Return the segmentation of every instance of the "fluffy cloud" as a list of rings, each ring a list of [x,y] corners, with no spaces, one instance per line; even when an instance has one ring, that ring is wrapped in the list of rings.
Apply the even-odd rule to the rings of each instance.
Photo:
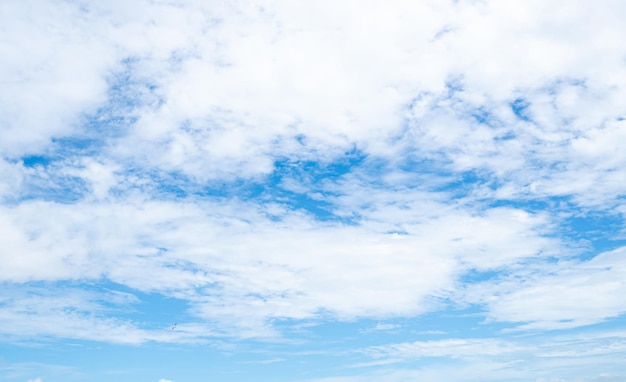
[[[5,232],[12,231],[3,240],[3,246],[13,255],[6,258],[1,276],[4,281],[63,280],[105,277],[112,281],[145,292],[156,292],[190,301],[197,316],[237,327],[253,326],[260,330],[266,321],[273,318],[314,318],[323,311],[337,318],[408,316],[436,309],[455,289],[455,279],[470,269],[497,269],[503,265],[550,251],[558,243],[546,238],[539,231],[545,220],[514,209],[500,208],[476,216],[460,209],[435,213],[437,205],[421,204],[402,210],[402,214],[423,212],[423,207],[431,209],[434,215],[419,223],[409,217],[395,220],[404,230],[403,234],[391,233],[398,226],[379,222],[383,216],[397,216],[396,206],[377,205],[375,219],[359,228],[336,223],[318,227],[310,217],[285,210],[280,220],[269,219],[265,211],[250,204],[228,203],[175,203],[146,201],[134,206],[115,204],[81,204],[81,208],[44,202],[24,203],[15,208],[5,208],[2,222]],[[470,231],[469,226],[482,228]],[[133,338],[126,334],[118,338]]]
[[[279,335],[276,323],[292,320],[347,320],[410,317],[451,307],[481,306],[488,321],[516,325],[518,330],[563,329],[601,322],[624,314],[624,249],[594,252],[591,259],[579,258],[585,239],[563,229],[569,218],[595,213],[620,219],[615,232],[624,231],[626,169],[624,100],[626,96],[624,2],[604,0],[594,2],[394,1],[380,5],[354,1],[330,2],[245,1],[236,3],[120,1],[3,2],[2,25],[11,35],[0,44],[0,202],[0,280],[5,291],[0,309],[4,334],[25,337],[35,335],[137,344],[145,341],[190,342],[216,336],[267,337]],[[456,359],[517,352],[526,346],[489,339],[414,342],[368,349],[373,359],[415,359],[430,354]],[[140,291],[184,301],[188,321],[170,332],[117,316],[111,306],[125,308],[138,304]],[[454,381],[471,372],[496,379],[521,378],[505,361],[469,365],[444,375]],[[63,282],[94,283],[103,281],[132,290],[123,295],[60,286]],[[427,371],[391,373],[388,380],[436,379]],[[563,352],[543,349],[544,359],[566,358]],[[598,349],[622,349],[619,340]]]

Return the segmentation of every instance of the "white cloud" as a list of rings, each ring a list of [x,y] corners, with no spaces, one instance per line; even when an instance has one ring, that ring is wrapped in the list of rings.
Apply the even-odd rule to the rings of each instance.
[[[447,339],[443,340],[419,341],[411,343],[403,343],[390,345],[374,346],[363,350],[372,357],[378,358],[405,359],[431,357],[470,358],[474,357],[503,355],[512,352],[519,352],[526,349],[514,344],[492,339]]]
[[[621,3],[607,0],[597,3],[567,2],[568,12],[554,12],[565,5],[536,2],[503,5],[496,2],[407,3],[399,1],[383,6],[358,3],[295,5],[284,2],[249,2],[227,6],[184,1],[176,5],[146,2],[98,4],[28,7],[19,2],[5,5],[16,38],[7,42],[3,71],[17,88],[3,92],[0,101],[13,113],[5,114],[3,151],[12,157],[43,150],[50,138],[78,134],[81,117],[107,105],[107,87],[113,86],[116,72],[127,72],[136,83],[153,86],[151,98],[145,96],[145,87],[128,87],[123,95],[140,103],[130,111],[117,110],[119,105],[108,105],[113,111],[138,118],[104,153],[113,169],[126,167],[180,171],[200,180],[256,176],[271,172],[275,157],[331,159],[356,145],[368,153],[396,158],[409,151],[440,153],[443,149],[457,170],[489,169],[502,184],[494,194],[505,197],[575,195],[582,204],[602,204],[620,195],[626,160],[616,145],[624,134],[621,101],[624,97],[626,78],[620,74],[626,49],[622,41]],[[533,121],[517,122],[508,104],[518,97],[531,100],[528,110]],[[410,116],[411,132],[393,145],[388,139],[398,136],[405,122],[404,110],[420,98],[422,111]],[[469,120],[473,108],[488,112],[496,123],[489,127]],[[456,77],[463,88],[450,100],[445,83]],[[41,21],[53,14],[58,26]],[[93,189],[99,196],[107,187],[102,183]],[[76,90],[67,85],[81,83]]]
[[[400,326],[395,324],[377,323],[371,330],[377,331],[381,331],[392,330],[400,327]]]
[[[134,205],[90,203],[67,205],[43,202],[22,203],[15,207],[4,207],[0,223],[7,234],[0,240],[5,251],[0,278],[5,281],[57,280],[106,277],[112,281],[143,291],[153,291],[190,301],[197,316],[236,328],[247,327],[264,332],[265,322],[273,318],[314,318],[325,312],[335,318],[409,316],[436,309],[455,291],[457,278],[471,268],[488,270],[551,252],[559,243],[541,236],[545,218],[502,207],[477,214],[459,208],[437,211],[438,203],[425,200],[409,203],[400,209],[394,204],[386,206],[384,198],[373,205],[360,227],[334,223],[320,226],[310,217],[286,210],[279,221],[268,218],[261,207],[247,203],[177,203],[136,200]],[[389,234],[399,225],[406,235]],[[432,210],[432,216],[423,215],[426,210]]]
[[[167,379],[160,379],[159,382],[174,382],[174,381]]]
[[[3,58],[0,70],[3,74],[0,101],[3,111],[0,122],[3,127],[0,131],[0,149],[4,155],[17,156],[27,153],[38,152],[47,145],[50,138],[68,135],[76,132],[81,114],[95,111],[98,105],[106,101],[107,84],[104,77],[114,68],[120,56],[115,51],[97,32],[101,24],[86,14],[82,14],[76,6],[68,3],[56,4],[45,2],[34,7],[28,2],[8,2],[3,5],[3,25],[12,32],[0,47]]]
[[[187,300],[195,317],[210,324],[181,324],[175,335],[145,330],[133,323],[85,313],[94,308],[88,297],[70,301],[53,296],[12,300],[1,312],[16,335],[43,334],[135,343],[148,340],[180,341],[217,332],[274,335],[271,320],[412,316],[439,308],[448,302],[484,304],[491,320],[520,324],[522,328],[561,328],[598,322],[625,312],[622,250],[601,254],[591,261],[565,262],[571,255],[558,236],[556,212],[530,213],[520,208],[491,208],[485,200],[529,201],[571,196],[574,206],[605,211],[620,204],[626,181],[624,101],[626,94],[624,2],[602,1],[448,2],[313,2],[253,1],[228,5],[195,1],[168,4],[145,1],[129,2],[7,2],[1,5],[3,26],[12,34],[0,44],[0,109],[0,198],[7,203],[0,206],[0,281],[12,283],[106,278],[132,288]],[[330,162],[355,147],[368,157],[364,167],[384,163],[382,171],[359,170],[334,180],[282,179],[283,188],[326,201],[339,217],[355,217],[353,225],[324,222],[280,204],[281,200],[249,202],[188,196],[183,202],[173,202],[155,192],[154,174],[171,173],[189,178],[190,188],[235,179],[257,179],[273,171],[275,160]],[[30,168],[19,162],[25,154],[50,155],[62,145],[51,140],[66,137],[102,140],[95,153],[63,154],[54,166]],[[70,205],[39,197],[70,176],[85,184],[86,194]],[[459,278],[467,271],[507,271],[511,276],[459,291]],[[459,198],[441,187],[466,172],[484,174],[484,182],[470,186]],[[442,173],[424,174],[404,163],[416,158],[434,161]],[[111,133],[98,130],[107,117],[127,118],[124,126]],[[524,121],[510,108],[517,98],[526,104]],[[27,316],[25,306],[52,319]],[[560,269],[545,263],[552,256]],[[54,301],[58,309],[40,301]]]
[[[478,297],[487,307],[487,316],[495,320],[521,323],[521,329],[545,329],[568,328],[601,322],[609,318],[618,316],[626,311],[626,304],[621,297],[626,291],[623,281],[626,276],[626,267],[623,259],[626,248],[622,247],[610,252],[602,253],[590,260],[577,262],[564,262],[555,266],[548,266],[534,273],[527,274],[524,278],[503,278],[503,280],[469,287],[470,294],[477,293]]]
[[[131,345],[136,345],[148,342],[179,343],[194,343],[213,344],[215,337],[225,333],[217,331],[214,326],[201,322],[189,322],[177,325],[176,330],[172,330],[168,324],[146,325],[146,322],[129,319],[125,313],[132,313],[138,307],[152,302],[140,300],[132,294],[108,290],[86,290],[79,287],[65,287],[46,282],[42,288],[27,285],[15,286],[9,285],[4,287],[4,293],[0,300],[0,318],[5,324],[0,330],[0,336],[11,339],[25,339],[44,340],[52,338],[64,338]],[[125,318],[115,317],[121,313]]]
[[[530,335],[508,337],[500,334],[497,338],[449,338],[441,340],[418,341],[372,346],[359,350],[373,360],[352,366],[362,371],[352,376],[314,380],[319,382],[324,381],[372,381],[379,380],[402,381],[418,380],[439,381],[521,380],[578,382],[623,380],[619,373],[626,348],[624,333],[607,331],[603,332],[591,331],[583,334],[552,335],[543,333],[536,336]],[[617,372],[594,373],[591,369]]]

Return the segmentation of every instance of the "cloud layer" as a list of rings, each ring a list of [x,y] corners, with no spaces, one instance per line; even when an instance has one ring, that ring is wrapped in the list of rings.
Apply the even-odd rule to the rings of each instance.
[[[567,340],[545,345],[515,337],[556,331],[603,330],[623,320],[626,269],[625,256],[626,112],[622,101],[626,98],[626,6],[621,1],[441,1],[370,3],[354,1],[329,2],[239,1],[223,4],[194,1],[7,1],[0,9],[0,181],[0,321],[0,337],[13,342],[47,339],[72,339],[118,344],[205,344],[223,341],[301,342],[311,326],[375,321],[372,327],[406,330],[397,320],[453,317],[461,321],[470,313],[485,330],[482,336],[424,339],[353,346],[347,354],[359,354],[359,364],[398,365],[430,357],[461,362],[447,376],[454,381],[471,374],[501,379],[574,380],[575,374],[536,374],[539,366],[565,368],[544,360],[569,357]],[[598,354],[571,349],[586,360],[603,359],[585,381],[619,379],[623,373],[612,366],[616,354],[623,354],[623,335],[609,344],[593,342]],[[398,380],[439,380],[437,365],[417,371],[390,368],[344,380]],[[150,307],[162,304],[168,312],[151,316]],[[514,363],[536,351],[531,365]]]

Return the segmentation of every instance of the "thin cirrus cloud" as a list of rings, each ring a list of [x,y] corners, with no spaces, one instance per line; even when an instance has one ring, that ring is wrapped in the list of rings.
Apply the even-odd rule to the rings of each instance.
[[[115,372],[131,380],[169,375],[179,382],[191,376],[151,361],[171,349],[209,352],[221,367],[208,371],[189,360],[184,370],[203,372],[217,379],[254,380],[251,364],[279,380],[359,381],[378,380],[501,380],[618,381],[626,371],[620,368],[624,337],[618,330],[623,321],[626,154],[621,147],[626,135],[625,5],[609,0],[597,2],[393,1],[388,3],[251,1],[213,4],[197,1],[80,1],[6,2],[0,5],[0,256],[0,326],[2,378],[12,381],[26,381],[34,375],[69,380],[90,374],[88,362],[71,364],[45,358],[42,350],[51,346],[110,347],[113,355],[139,348],[146,356],[92,368],[93,381]],[[152,374],[133,374],[132,361],[153,366]],[[287,367],[298,362],[317,372],[306,373]]]

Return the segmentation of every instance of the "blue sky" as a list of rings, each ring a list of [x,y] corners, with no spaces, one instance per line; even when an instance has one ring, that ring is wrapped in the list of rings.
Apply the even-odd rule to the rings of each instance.
[[[0,378],[6,382],[105,381],[132,382],[251,381],[343,382],[466,381],[626,382],[626,95],[626,4],[620,1],[392,1],[375,3],[356,1],[168,1],[10,0],[0,3]]]

